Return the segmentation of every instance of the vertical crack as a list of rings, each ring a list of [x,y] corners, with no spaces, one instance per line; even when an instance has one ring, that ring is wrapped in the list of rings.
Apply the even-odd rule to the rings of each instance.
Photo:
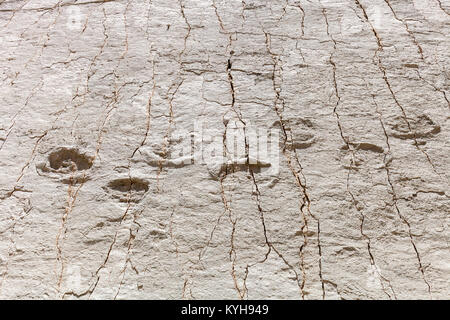
[[[449,108],[450,110],[450,102],[445,91],[437,87],[437,86],[430,82],[424,79],[422,75],[421,75],[419,70],[415,70],[419,78],[420,79],[428,85],[432,87],[434,90],[435,91],[441,93],[444,99],[447,103],[447,105]]]
[[[378,44],[378,47],[374,54],[374,59],[382,75],[384,81],[390,93],[393,100],[402,113],[402,117],[407,126],[409,131],[413,137],[414,146],[425,156],[432,169],[438,176],[442,177],[442,174],[437,171],[430,157],[426,151],[421,148],[417,140],[417,134],[412,128],[407,116],[406,112],[404,108],[400,103],[394,91],[387,75],[386,69],[381,60],[380,51],[383,51],[383,46],[380,38],[369,19],[365,9],[361,4],[359,0],[354,0],[363,13],[366,21],[371,27],[372,30]]]
[[[450,15],[449,11],[448,13],[447,11],[443,6],[441,0],[436,0],[440,8],[445,14]]]
[[[332,66],[333,70],[333,82],[336,99],[336,103],[333,112],[337,118],[337,122],[340,134],[341,137],[351,155],[349,167],[347,174],[346,191],[350,196],[352,200],[352,205],[358,212],[360,216],[360,232],[362,237],[366,240],[369,259],[372,266],[375,266],[375,259],[371,249],[371,240],[364,232],[364,222],[366,217],[357,206],[359,202],[351,191],[350,188],[350,177],[355,165],[355,153],[354,144],[344,134],[343,128],[340,121],[340,117],[337,111],[341,101],[341,98],[339,94],[339,88],[337,82],[336,70],[337,70],[336,64],[333,59],[333,57],[337,49],[337,43],[330,32],[327,11],[324,7],[322,11],[327,27],[327,34],[333,42],[333,51],[330,56],[329,62]],[[376,269],[379,276],[388,283],[394,297],[396,297],[392,287],[390,284],[389,280],[382,276],[378,269]],[[381,282],[383,292],[391,299],[391,295],[386,290],[383,283]],[[373,29],[375,35],[378,37],[376,31]]]
[[[307,235],[308,231],[308,214],[316,221],[317,225],[319,260],[319,276],[321,280],[323,294],[323,298],[325,297],[324,282],[322,276],[322,254],[320,242],[320,224],[318,218],[313,215],[310,209],[311,203],[310,198],[307,192],[306,181],[301,164],[295,151],[294,152],[294,160],[292,158],[289,149],[293,149],[293,145],[288,146],[288,142],[289,138],[287,133],[288,129],[282,114],[282,110],[279,109],[278,105],[280,102],[283,110],[284,108],[285,102],[281,95],[281,87],[278,86],[276,82],[276,73],[279,60],[275,53],[272,52],[270,34],[264,31],[266,39],[266,50],[271,56],[273,62],[272,79],[272,84],[275,95],[274,106],[274,110],[278,117],[283,136],[283,147],[282,152],[287,161],[290,170],[302,194],[302,198],[300,204],[300,215],[303,222],[300,228],[303,238],[303,243],[299,249],[301,276],[301,282],[296,271],[292,270],[295,272],[299,286],[302,298],[304,299],[305,295],[306,273],[306,269],[304,261],[304,252],[308,244],[308,239]],[[297,163],[299,171],[294,168],[293,161]],[[292,132],[291,133],[291,141],[293,141]],[[279,254],[275,249],[273,250],[278,254]]]
[[[418,52],[422,61],[425,61],[424,58],[423,50],[421,46],[418,42],[414,34],[410,29],[408,24],[404,19],[400,19],[397,15],[390,3],[389,0],[384,0],[385,2],[388,6],[393,14],[395,19],[403,24],[412,41],[416,46],[418,50]]]
[[[74,177],[76,169],[76,164],[72,162],[71,167],[71,175],[69,179],[69,184],[67,192],[67,204],[64,212],[61,219],[61,225],[58,233],[56,239],[57,258],[56,259],[59,265],[59,274],[57,280],[57,287],[59,292],[61,286],[64,274],[65,267],[64,262],[64,258],[62,250],[62,242],[64,241],[65,235],[67,231],[67,221],[74,208],[78,194],[84,183],[85,179],[85,173],[83,173],[82,181],[78,187],[73,190],[75,185],[75,181]]]
[[[228,201],[225,195],[224,182],[229,173],[229,169],[227,165],[225,165],[225,169],[219,177],[222,201],[225,209],[225,213],[228,213],[228,218],[232,228],[232,231],[230,237],[230,245],[229,258],[231,262],[231,274],[235,288],[240,299],[248,298],[248,290],[246,285],[246,281],[249,271],[249,265],[246,266],[245,277],[244,275],[242,286],[239,286],[236,274],[236,262],[237,256],[234,241],[237,222],[237,218],[233,218],[232,211],[228,204]],[[227,36],[228,42],[226,49],[228,56],[226,63],[226,69],[227,77],[230,89],[231,101],[229,108],[237,117],[244,126],[244,135],[245,133],[245,127],[246,123],[243,121],[241,112],[235,108],[236,100],[234,81],[232,73],[232,58],[234,53],[232,49],[233,43],[232,33],[225,29],[223,22],[218,10],[215,0],[213,0],[212,4],[221,32]],[[228,122],[224,119],[228,111],[222,115],[222,121],[224,125],[224,130],[222,142],[223,142],[223,154],[226,159],[227,153],[228,150],[226,142],[227,132],[227,126]],[[246,137],[245,136],[246,154],[248,154],[247,143]]]
[[[392,197],[393,205],[396,212],[398,216],[403,223],[407,228],[409,238],[417,258],[418,265],[422,278],[426,285],[431,298],[431,287],[429,283],[426,278],[425,271],[422,264],[420,255],[414,240],[411,229],[411,225],[401,212],[398,206],[397,202],[398,198],[392,181],[389,164],[391,163],[387,159],[388,155],[391,155],[391,148],[388,135],[380,112],[376,103],[374,95],[372,95],[372,98],[379,116],[379,120],[385,137],[386,144],[388,148],[388,152],[384,154],[383,161],[387,179],[391,191]]]

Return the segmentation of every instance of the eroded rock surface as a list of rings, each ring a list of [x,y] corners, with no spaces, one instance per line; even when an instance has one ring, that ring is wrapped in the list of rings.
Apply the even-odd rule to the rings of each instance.
[[[0,298],[63,299],[113,298],[182,299],[446,299],[450,298],[449,199],[450,107],[449,101],[450,5],[449,0],[128,0],[103,1],[73,0],[0,0],[0,167]]]

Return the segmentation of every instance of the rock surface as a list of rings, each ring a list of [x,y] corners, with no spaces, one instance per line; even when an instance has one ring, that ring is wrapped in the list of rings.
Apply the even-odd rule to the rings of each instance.
[[[450,0],[169,0],[32,0],[22,1],[0,0],[0,58],[1,74],[0,109],[0,298],[88,299],[182,299],[446,299],[450,298],[449,201],[450,118],[449,114]]]

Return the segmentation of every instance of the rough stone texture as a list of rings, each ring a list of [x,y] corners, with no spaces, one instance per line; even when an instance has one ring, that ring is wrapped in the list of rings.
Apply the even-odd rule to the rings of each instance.
[[[450,298],[449,201],[450,106],[449,101],[450,1],[446,0],[214,0],[78,0],[0,0],[0,60],[1,70],[0,113],[0,298],[107,298],[204,299],[208,298],[353,299],[446,299]],[[221,139],[233,125],[245,135],[246,150],[250,147],[246,129],[250,123],[258,129],[279,129],[279,173],[266,173],[275,164],[262,158],[250,165],[249,157],[211,165],[196,161],[195,157],[179,158],[177,154],[184,139],[175,132],[194,133],[194,120],[200,120]]]

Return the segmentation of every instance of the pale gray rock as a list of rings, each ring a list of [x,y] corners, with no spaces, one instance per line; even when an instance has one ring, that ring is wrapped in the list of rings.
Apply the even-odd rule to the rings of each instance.
[[[449,299],[450,293],[449,213],[450,93],[450,1],[444,0],[114,0],[0,0],[0,114],[0,299]]]

